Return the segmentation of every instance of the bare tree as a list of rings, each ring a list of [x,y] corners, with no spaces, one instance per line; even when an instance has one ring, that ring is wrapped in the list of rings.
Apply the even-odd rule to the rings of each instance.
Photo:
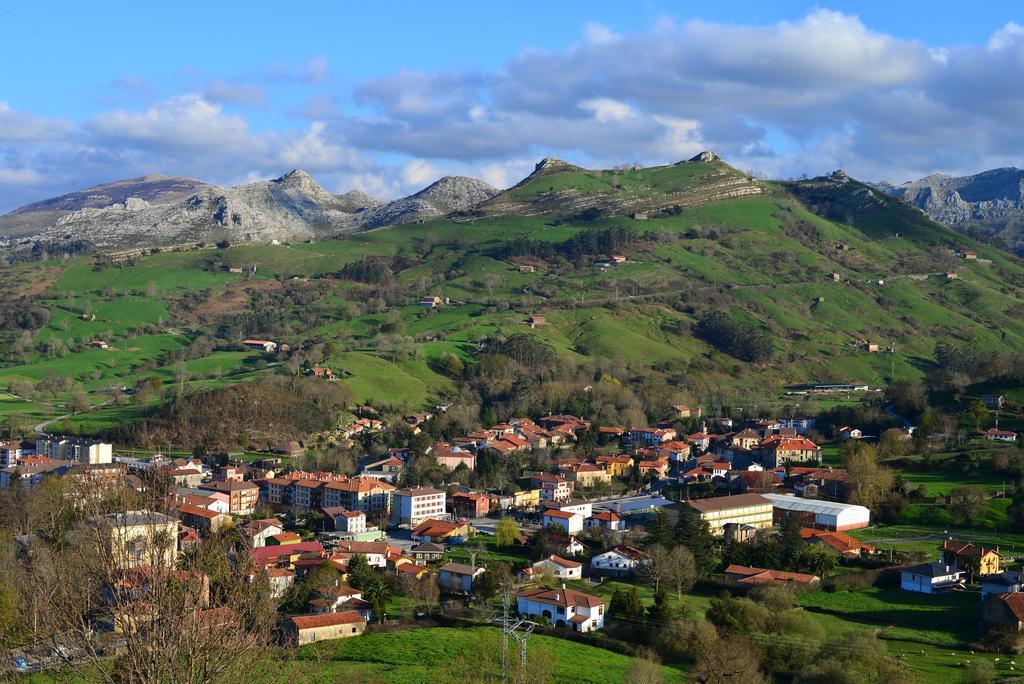
[[[17,560],[25,603],[30,608],[25,627],[29,638],[26,651],[52,660],[55,676],[105,682],[203,682],[251,678],[268,661],[258,657],[269,643],[277,615],[268,583],[262,573],[253,573],[249,546],[233,527],[208,537],[184,553],[178,553],[178,522],[164,497],[154,488],[156,496],[140,502],[136,493],[119,488],[96,489],[94,481],[68,479],[71,487],[65,497],[73,505],[61,521],[34,522],[33,536]]]
[[[640,577],[654,588],[656,593],[663,584],[672,581],[672,556],[670,551],[660,544],[654,544],[648,550],[649,558],[639,565],[638,569]]]

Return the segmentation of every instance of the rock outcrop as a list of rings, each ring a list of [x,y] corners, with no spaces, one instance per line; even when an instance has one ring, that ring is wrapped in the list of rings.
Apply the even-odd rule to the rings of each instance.
[[[957,230],[976,230],[990,237],[1000,238],[1018,251],[1024,248],[1024,170],[1013,168],[1000,168],[969,176],[954,177],[942,174],[935,174],[918,180],[896,185],[884,182],[876,185],[881,189],[920,209],[936,220]]]
[[[306,172],[296,169],[278,178],[228,188],[182,179],[153,176],[102,186],[23,207],[4,218],[13,225],[25,226],[29,217],[40,227],[27,226],[31,239],[42,242],[85,241],[103,250],[206,242],[293,241],[322,238],[375,227],[426,220],[465,210],[495,196],[499,191],[473,178],[447,177],[406,198],[384,203],[357,189],[340,196],[330,193]]]
[[[473,178],[448,176],[440,179],[423,190],[412,195],[368,210],[362,222],[368,227],[376,227],[427,220],[447,215],[453,212],[468,210],[496,196],[500,191],[483,182]]]

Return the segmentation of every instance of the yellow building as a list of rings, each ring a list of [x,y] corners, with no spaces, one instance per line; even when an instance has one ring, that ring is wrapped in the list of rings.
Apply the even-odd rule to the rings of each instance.
[[[160,513],[146,510],[141,510],[106,515],[98,520],[102,530],[109,535],[110,562],[116,567],[125,570],[142,566],[159,567],[172,567],[177,560],[178,521]]]
[[[598,466],[603,467],[611,477],[627,477],[634,463],[634,459],[629,454],[621,454],[619,455],[602,455],[597,458],[597,462]]]
[[[758,494],[742,494],[736,495],[689,501],[688,505],[700,515],[701,520],[706,521],[713,535],[723,535],[725,525],[731,523],[746,525],[758,529],[770,528],[773,523],[773,506],[770,500]]]
[[[512,506],[516,508],[530,508],[540,506],[540,499],[541,489],[531,489],[515,492],[512,496]]]
[[[564,466],[559,468],[559,474],[568,480],[576,483],[579,487],[584,488],[592,487],[596,484],[609,482],[611,477],[610,473],[594,464],[585,463]]]

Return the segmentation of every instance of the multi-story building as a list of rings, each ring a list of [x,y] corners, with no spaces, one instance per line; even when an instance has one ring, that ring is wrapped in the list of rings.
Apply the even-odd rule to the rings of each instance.
[[[362,511],[375,518],[382,514],[387,515],[392,510],[392,499],[396,486],[370,478],[357,478],[328,482],[324,487],[322,495],[322,506],[327,507],[339,507],[354,511]]]
[[[451,502],[453,514],[458,517],[473,518],[477,518],[485,516],[488,512],[490,508],[490,498],[485,494],[474,492],[459,492],[453,495]]]
[[[163,514],[147,510],[139,510],[105,515],[95,521],[109,534],[111,557],[111,561],[118,569],[128,569],[143,566],[155,566],[172,567],[177,557],[178,521]]]
[[[411,527],[415,526],[427,518],[435,518],[442,519],[446,517],[446,495],[444,491],[425,487],[419,488],[410,488],[394,491],[393,499],[391,522],[395,526],[407,525]]]
[[[47,458],[24,463],[0,469],[0,488],[7,488],[16,482],[25,487],[30,488],[35,487],[46,477],[50,475],[62,475],[68,472],[72,467],[70,463]]]
[[[201,489],[224,493],[229,496],[229,512],[236,515],[247,515],[252,513],[258,505],[260,491],[258,486],[251,482],[240,482],[232,480],[205,483],[200,486]]]
[[[567,499],[572,496],[573,488],[573,483],[563,477],[549,473],[534,473],[529,476],[530,484],[531,488],[537,488],[541,490],[540,495],[541,501],[559,501]]]
[[[688,501],[688,505],[697,512],[702,520],[708,523],[711,533],[715,535],[723,535],[725,525],[729,523],[744,524],[758,529],[771,528],[773,521],[773,506],[771,500],[760,494],[742,494],[736,495]]]
[[[62,460],[70,460],[89,465],[107,464],[112,462],[112,445],[100,441],[77,438],[55,437],[44,435],[36,439],[36,454]]]
[[[6,468],[17,465],[17,460],[23,455],[23,451],[20,440],[19,441],[0,442],[0,467]]]

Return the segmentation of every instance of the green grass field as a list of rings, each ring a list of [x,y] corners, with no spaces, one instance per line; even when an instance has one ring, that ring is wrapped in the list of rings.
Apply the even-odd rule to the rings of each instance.
[[[281,681],[335,682],[342,681],[365,681],[372,677],[394,684],[410,684],[428,681],[462,682],[494,677],[500,673],[500,632],[497,628],[476,627],[463,629],[432,628],[386,633],[374,633],[353,638],[306,646],[299,649],[294,660],[283,663]],[[623,681],[630,666],[631,658],[613,652],[544,635],[535,635],[527,642],[527,655],[536,676],[543,675],[546,680],[600,684]],[[684,672],[674,667],[662,667],[666,682],[683,681]]]

